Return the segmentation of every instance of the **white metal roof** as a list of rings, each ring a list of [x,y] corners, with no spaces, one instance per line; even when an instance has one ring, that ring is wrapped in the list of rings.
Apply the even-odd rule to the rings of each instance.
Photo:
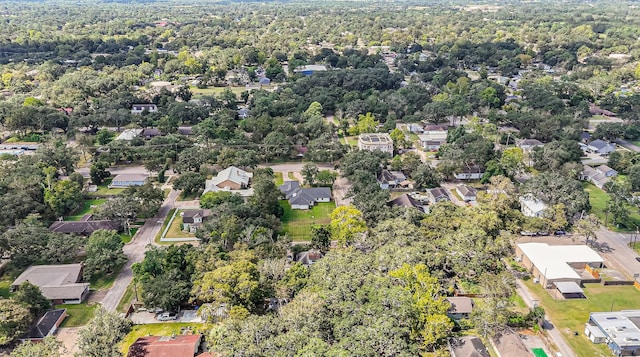
[[[582,288],[575,282],[571,281],[572,282],[556,282],[555,284],[558,290],[563,294],[575,294],[579,293],[582,294],[583,292]]]
[[[545,243],[522,243],[517,245],[522,251],[548,280],[561,279],[565,278],[570,279],[581,279],[581,276],[568,264],[581,262],[592,263],[604,263],[603,258],[591,248],[585,245],[565,245],[551,246]]]

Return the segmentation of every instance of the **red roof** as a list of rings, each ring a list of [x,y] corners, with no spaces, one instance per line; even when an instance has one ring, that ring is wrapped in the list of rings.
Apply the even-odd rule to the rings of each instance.
[[[194,357],[201,341],[202,335],[197,334],[195,335],[179,335],[174,337],[148,336],[138,338],[134,344],[129,348],[128,357]]]
[[[205,352],[201,354],[196,356],[197,357],[213,357],[214,355],[209,352]]]

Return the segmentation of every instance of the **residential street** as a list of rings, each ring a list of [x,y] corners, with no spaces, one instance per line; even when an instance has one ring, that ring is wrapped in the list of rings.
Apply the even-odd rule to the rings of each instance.
[[[640,147],[637,146],[625,140],[619,139],[615,141],[618,145],[622,146],[627,149],[636,152],[640,152]]]
[[[545,314],[545,330],[550,338],[562,354],[565,357],[576,357],[571,348],[566,342],[560,332],[551,323]],[[533,296],[525,285],[518,279],[516,281],[516,290],[518,294],[522,297],[526,305],[530,308],[534,308],[534,300]]]
[[[132,265],[143,260],[145,252],[149,244],[154,244],[155,237],[160,230],[164,220],[170,210],[174,207],[176,198],[178,197],[179,191],[171,190],[156,216],[146,222],[144,226],[140,228],[132,242],[124,246],[124,252],[128,258],[127,262],[104,298],[101,303],[104,308],[109,311],[115,311],[124,294],[125,290],[132,280]]]
[[[632,279],[634,274],[640,274],[640,263],[635,258],[639,256],[635,251],[627,246],[630,240],[631,234],[624,234],[613,232],[601,227],[601,229],[597,231],[598,240],[594,243],[594,247],[613,268],[618,270]]]
[[[115,166],[117,167],[112,167],[107,170],[114,176],[121,174],[150,174],[143,166]],[[85,167],[83,167],[76,169],[76,172],[81,174],[83,177],[88,178],[91,176],[89,175],[90,169],[90,164]]]

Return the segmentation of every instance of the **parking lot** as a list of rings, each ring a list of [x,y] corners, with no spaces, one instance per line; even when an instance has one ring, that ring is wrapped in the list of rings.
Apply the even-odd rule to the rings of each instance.
[[[184,322],[203,323],[202,319],[198,316],[196,310],[183,310],[178,313],[176,320],[164,321],[158,321],[156,317],[158,314],[153,312],[147,311],[141,311],[132,313],[129,317],[134,324],[166,323],[167,322]]]

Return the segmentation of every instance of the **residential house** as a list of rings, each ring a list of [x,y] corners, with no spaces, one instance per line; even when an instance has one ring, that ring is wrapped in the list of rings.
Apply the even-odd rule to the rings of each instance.
[[[455,320],[459,320],[465,318],[469,318],[473,310],[474,306],[474,302],[471,298],[467,297],[447,297],[446,299],[451,305],[446,314],[451,318]]]
[[[602,156],[608,156],[611,152],[615,151],[615,144],[608,142],[606,142],[600,139],[596,139],[588,144],[586,148],[589,152],[598,154]]]
[[[545,203],[529,194],[521,197],[520,196],[519,200],[521,207],[521,211],[525,216],[530,217],[543,217],[544,213],[548,206]]]
[[[312,265],[323,257],[324,255],[320,250],[314,249],[297,253],[295,257],[295,261],[300,263],[306,266],[310,266]]]
[[[436,187],[438,188],[433,188],[427,191],[427,194],[429,198],[430,204],[434,204],[441,201],[450,200],[448,195],[445,189],[441,187]]]
[[[138,136],[144,139],[149,140],[156,137],[165,135],[162,131],[157,128],[144,128],[140,135]]]
[[[133,186],[142,186],[147,182],[148,176],[147,174],[119,174],[112,180],[108,187],[111,188],[125,188]]]
[[[451,356],[452,357],[491,357],[486,347],[482,341],[478,337],[474,336],[463,336],[459,337],[452,338],[448,340],[448,346]]]
[[[358,146],[359,150],[365,150],[372,151],[379,150],[386,153],[393,155],[393,141],[388,133],[366,133],[364,134],[360,134],[358,140]]]
[[[595,169],[606,177],[614,177],[618,175],[618,172],[615,170],[611,168],[606,165],[601,165],[599,166]]]
[[[393,206],[408,207],[415,208],[421,211],[421,212],[425,212],[424,208],[424,204],[416,199],[410,195],[405,193],[400,196],[394,199],[387,202],[387,206]]]
[[[210,216],[211,212],[210,210],[186,210],[180,213],[183,223],[182,230],[187,231],[190,233],[196,233],[197,229],[201,227],[204,221]]]
[[[154,113],[158,111],[158,109],[157,105],[153,104],[133,104],[132,106],[131,113],[134,114],[141,114],[145,111],[149,112],[150,113]]]
[[[612,180],[600,171],[584,164],[581,176],[582,180],[590,182],[602,190],[606,184]]]
[[[292,209],[309,209],[319,202],[330,202],[331,198],[331,189],[327,187],[323,187],[301,188],[298,181],[287,181],[282,184],[278,188],[285,196],[291,206]]]
[[[478,166],[466,166],[460,170],[456,172],[454,172],[454,177],[459,180],[477,180],[481,179],[484,174],[484,170],[482,169]]]
[[[476,200],[477,192],[474,188],[466,185],[459,185],[456,187],[456,191],[463,201],[469,202],[470,201],[474,201]]]
[[[442,125],[429,125],[425,126],[422,134],[418,135],[421,145],[425,150],[434,151],[439,150],[442,144],[446,143],[448,132],[448,127],[447,123]]]
[[[154,336],[146,336],[138,338],[130,347],[128,351],[127,357],[193,357],[199,353],[201,349],[202,339],[202,335],[197,334],[191,335]]]
[[[424,127],[420,124],[416,123],[412,123],[407,125],[408,129],[411,133],[421,134],[424,133]]]
[[[591,115],[600,115],[610,117],[614,117],[616,114],[613,112],[603,109],[592,103],[589,103],[589,110]]]
[[[407,179],[405,175],[400,171],[390,171],[385,169],[378,175],[377,180],[379,184],[382,189],[396,188],[398,186]]]
[[[89,236],[94,232],[98,230],[114,230],[119,231],[121,227],[118,222],[109,220],[97,220],[95,221],[88,220],[84,221],[55,221],[49,226],[49,230],[56,233],[73,234]]]
[[[178,127],[178,133],[180,134],[188,137],[192,135],[193,134],[192,129],[192,127]]]
[[[136,138],[137,138],[143,133],[144,129],[138,128],[132,128],[130,129],[126,129],[115,138],[114,140],[121,141],[131,141]]]
[[[528,152],[532,151],[537,147],[541,147],[539,148],[545,147],[543,143],[536,139],[522,139],[524,140],[519,140],[516,145],[524,151]]]
[[[590,340],[594,343],[606,343],[615,356],[640,356],[640,310],[625,310],[613,312],[592,312],[585,327],[585,333]]]
[[[587,143],[592,139],[592,134],[588,132],[584,131],[583,131],[580,136],[580,140],[581,142],[586,144]]]
[[[68,315],[66,309],[56,309],[54,310],[50,310],[44,313],[31,327],[26,334],[19,338],[22,342],[27,341],[35,342],[43,340],[46,337],[54,335],[57,330]]]
[[[64,264],[62,265],[35,265],[28,268],[12,283],[11,288],[13,290],[17,289],[23,282],[27,281],[39,287],[44,297],[52,301],[53,305],[64,304],[78,304],[82,303],[89,293],[89,283],[81,283],[83,266],[82,264]]]
[[[244,197],[253,196],[253,189],[249,187],[250,181],[253,175],[253,174],[233,166],[231,166],[219,172],[215,177],[210,180],[207,180],[205,186],[205,193],[209,192],[228,191],[237,193]]]

